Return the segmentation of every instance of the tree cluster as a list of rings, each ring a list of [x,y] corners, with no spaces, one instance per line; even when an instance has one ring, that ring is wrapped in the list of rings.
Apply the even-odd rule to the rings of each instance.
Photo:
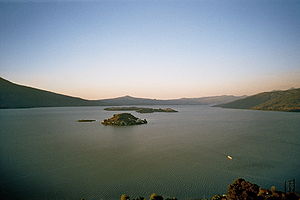
[[[149,200],[177,200],[178,199],[174,197],[170,198],[166,198],[164,199],[163,196],[159,195],[155,193],[152,193],[149,198]],[[133,198],[131,199],[128,195],[124,194],[122,194],[120,198],[120,200],[147,200],[146,198],[139,196],[141,197]]]

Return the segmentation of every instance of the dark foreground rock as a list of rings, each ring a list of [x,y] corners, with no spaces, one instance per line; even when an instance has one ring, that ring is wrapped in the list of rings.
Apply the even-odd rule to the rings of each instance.
[[[208,199],[198,198],[192,199],[195,200],[300,200],[300,195],[294,192],[283,192],[276,190],[275,186],[272,186],[270,190],[269,189],[265,189],[257,185],[247,181],[241,178],[237,179],[233,182],[233,183],[228,186],[228,189],[227,194],[219,194],[215,195]],[[135,198],[131,198],[127,195],[125,194],[121,195],[121,196],[120,200],[173,200],[177,200],[177,198],[175,197],[164,197],[155,193],[154,193],[150,195],[150,198],[145,198],[141,196]]]
[[[104,125],[122,126],[138,125],[142,124],[146,124],[147,122],[147,120],[145,119],[143,120],[136,117],[129,113],[123,113],[119,114],[114,114],[111,118],[103,120],[101,123]]]

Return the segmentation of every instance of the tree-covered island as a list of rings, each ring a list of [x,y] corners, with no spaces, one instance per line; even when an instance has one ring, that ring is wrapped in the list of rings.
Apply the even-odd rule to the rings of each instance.
[[[129,113],[123,113],[119,114],[114,114],[111,118],[103,120],[101,123],[104,125],[121,126],[126,126],[135,125],[146,124],[147,122],[147,120],[145,119],[140,119],[136,117]]]

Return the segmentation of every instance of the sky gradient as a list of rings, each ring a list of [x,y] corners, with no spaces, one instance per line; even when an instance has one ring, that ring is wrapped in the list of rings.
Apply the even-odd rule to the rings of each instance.
[[[129,95],[133,96],[164,99],[186,97],[198,97],[228,94],[237,95],[251,95],[259,92],[296,87],[300,87],[300,1],[245,1],[241,0],[215,1],[97,1],[83,2],[57,1],[49,3],[25,2],[11,3],[0,1],[0,76],[14,82],[69,95],[90,99],[98,99]]]

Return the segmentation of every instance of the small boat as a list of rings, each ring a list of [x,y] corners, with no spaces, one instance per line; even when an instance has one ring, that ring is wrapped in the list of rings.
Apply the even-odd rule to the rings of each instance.
[[[234,159],[231,157],[233,156],[228,155],[227,154],[227,158],[230,160]]]

